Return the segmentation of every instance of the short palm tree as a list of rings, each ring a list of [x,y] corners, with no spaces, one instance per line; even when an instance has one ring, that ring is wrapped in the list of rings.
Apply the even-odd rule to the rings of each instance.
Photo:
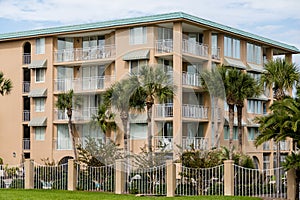
[[[60,93],[56,102],[56,106],[59,110],[64,111],[66,111],[68,118],[68,127],[69,135],[72,140],[72,146],[74,153],[74,157],[76,161],[78,158],[76,147],[76,143],[75,136],[73,130],[72,118],[73,108],[74,107],[79,104],[78,100],[75,100],[73,89],[69,91],[64,93]]]
[[[3,96],[10,93],[12,88],[12,83],[10,79],[4,78],[4,76],[3,72],[0,71],[0,94]]]
[[[236,73],[237,77],[236,78],[236,95],[235,99],[236,99],[237,112],[238,132],[238,139],[239,143],[238,148],[239,152],[242,152],[243,139],[242,141],[243,136],[242,117],[243,113],[242,113],[244,105],[244,102],[247,98],[259,96],[262,91],[259,83],[253,78],[250,75],[243,72],[237,69]]]
[[[213,148],[219,148],[220,131],[223,130],[223,124],[222,124],[218,122],[223,120],[218,120],[219,116],[223,116],[219,113],[220,111],[219,104],[219,100],[225,100],[225,90],[223,81],[221,76],[218,70],[213,69],[210,71],[205,71],[201,73],[201,81],[204,89],[208,91],[210,93],[211,97],[213,100],[214,107],[214,111],[213,116],[214,116],[213,123],[214,121],[215,140],[213,146]]]
[[[174,87],[172,83],[172,79],[168,73],[164,72],[162,68],[158,66],[142,66],[138,74],[131,76],[131,82],[138,86],[137,87],[132,97],[134,105],[140,104],[140,106],[146,105],[147,112],[147,116],[148,130],[147,128],[148,136],[148,150],[151,154],[152,150],[152,133],[151,129],[152,111],[153,106],[156,99],[160,102],[164,102],[174,96]]]

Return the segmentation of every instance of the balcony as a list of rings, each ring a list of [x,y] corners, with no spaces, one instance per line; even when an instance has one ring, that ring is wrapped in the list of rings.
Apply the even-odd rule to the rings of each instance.
[[[30,91],[30,82],[28,81],[24,81],[22,87],[23,85],[22,89],[23,95],[25,93],[29,93]]]
[[[216,47],[212,47],[211,51],[211,55],[212,59],[219,60],[220,60],[220,48]]]
[[[157,40],[155,43],[155,53],[157,54],[172,53],[173,51],[173,41],[172,39],[168,39],[166,40]]]
[[[173,148],[173,137],[171,136],[155,136],[153,137],[154,141],[154,147],[156,151],[159,150],[172,150]]]
[[[191,54],[195,56],[208,57],[208,46],[206,45],[201,44],[197,42],[187,40],[183,40],[182,47],[182,52],[184,53]]]
[[[98,108],[96,107],[89,107],[87,108],[80,109],[74,110],[72,112],[72,120],[79,121],[90,121],[95,114],[96,116]],[[57,121],[64,120],[68,120],[67,112],[64,110],[55,110],[55,120],[59,120]]]
[[[64,62],[88,61],[93,60],[106,59],[110,59],[115,57],[116,53],[116,46],[114,45],[106,45],[99,47],[99,46],[83,48],[67,49],[60,50],[54,51],[55,62],[57,63]]]
[[[208,119],[208,108],[200,105],[197,105],[186,104],[182,105],[182,113],[183,117],[189,118],[200,119]]]
[[[185,150],[189,150],[193,147],[196,150],[208,150],[209,146],[208,148],[208,140],[207,138],[199,137],[183,137],[182,142],[182,148]]]
[[[24,110],[23,113],[23,122],[28,121],[30,121],[30,111],[28,110]]]
[[[159,104],[155,105],[155,117],[160,118],[173,117],[173,103],[167,103],[165,104]]]
[[[30,150],[30,138],[23,138],[23,150]]]
[[[289,151],[290,149],[290,141],[280,141],[279,143],[280,147],[280,151]],[[273,142],[273,150],[276,151],[277,149],[277,143]]]
[[[96,90],[100,90],[105,89],[112,85],[115,81],[115,76],[97,76],[93,77],[86,77],[75,79],[58,79],[54,80],[54,87],[56,92],[64,92],[68,91],[72,89],[76,92],[85,91]]]
[[[24,53],[23,56],[23,64],[30,64],[31,62],[31,54],[29,53]]]
[[[182,83],[183,85],[192,86],[201,87],[201,79],[200,74],[185,72],[183,72],[182,77]]]

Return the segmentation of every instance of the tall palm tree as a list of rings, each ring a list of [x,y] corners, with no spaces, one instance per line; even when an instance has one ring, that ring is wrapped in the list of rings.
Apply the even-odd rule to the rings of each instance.
[[[201,73],[201,83],[203,86],[203,88],[209,92],[212,99],[213,99],[214,109],[213,119],[214,125],[215,136],[215,140],[213,146],[213,148],[219,148],[220,131],[223,130],[223,124],[219,123],[223,120],[218,120],[219,116],[223,116],[219,113],[221,109],[219,107],[219,100],[224,100],[225,98],[225,90],[223,81],[221,76],[218,70],[213,69],[210,71],[205,71]]]
[[[228,105],[229,110],[229,130],[230,134],[229,139],[229,147],[230,155],[229,157],[231,161],[233,157],[233,135],[234,115],[234,107],[236,103],[236,93],[237,89],[236,84],[236,80],[238,76],[238,70],[234,68],[226,68],[226,67],[222,65],[218,67],[218,71],[220,74],[222,78],[224,85],[226,97],[226,101]]]
[[[4,78],[4,75],[2,71],[0,71],[0,94],[3,96],[10,93],[12,88],[12,83],[10,79]]]
[[[116,124],[113,120],[115,115],[109,111],[109,110],[105,104],[100,104],[98,107],[97,112],[96,114],[92,116],[91,122],[90,122],[92,126],[95,126],[100,127],[100,128],[105,135],[106,135],[107,131],[113,130],[116,128]],[[107,137],[103,138],[106,139],[106,138]]]
[[[160,102],[164,102],[174,96],[174,87],[172,81],[172,79],[168,73],[164,72],[162,68],[158,66],[142,66],[138,74],[133,75],[130,79],[134,84],[138,86],[135,91],[133,97],[134,101],[138,100],[141,105],[146,105],[148,129],[147,128],[148,136],[148,150],[151,155],[152,149],[152,133],[151,129],[152,111],[153,106],[156,99]]]
[[[72,146],[75,160],[79,159],[78,158],[76,147],[76,142],[74,133],[73,129],[72,118],[73,108],[78,105],[79,105],[79,98],[75,99],[73,90],[69,90],[68,92],[62,93],[59,94],[55,105],[56,105],[57,108],[62,111],[66,111],[68,118],[68,127],[69,135],[72,140]]]
[[[242,152],[242,148],[243,142],[242,141],[243,136],[242,117],[243,113],[242,113],[244,105],[244,102],[247,98],[259,96],[262,91],[261,90],[260,84],[253,78],[250,75],[243,72],[239,70],[237,70],[236,85],[237,89],[235,95],[237,109],[238,135],[238,139],[239,143],[238,147],[239,152]]]
[[[120,117],[122,122],[124,134],[124,152],[128,155],[129,146],[128,141],[130,138],[129,130],[130,132],[129,123],[129,113],[131,109],[135,108],[139,109],[139,106],[143,107],[140,103],[136,102],[133,102],[131,99],[133,92],[137,89],[137,85],[128,78],[124,79],[120,80],[122,81],[117,82],[113,85],[107,90],[106,91],[104,95],[104,102],[107,106],[117,110],[120,112]]]
[[[300,75],[296,65],[293,63],[289,62],[284,59],[278,58],[274,60],[269,60],[265,65],[265,71],[262,75],[261,78],[261,82],[262,84],[266,84],[267,87],[273,87],[274,94],[274,98],[278,101],[282,100],[286,94],[285,95],[285,91],[287,91],[291,90],[295,83],[299,81]],[[280,143],[278,142],[277,141],[276,156],[277,165],[280,166]],[[279,174],[277,174],[277,178],[279,181]],[[279,188],[277,188],[278,192]]]

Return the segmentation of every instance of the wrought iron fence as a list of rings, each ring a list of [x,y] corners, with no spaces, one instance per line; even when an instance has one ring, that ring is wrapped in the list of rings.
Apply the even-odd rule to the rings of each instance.
[[[181,196],[204,195],[224,195],[224,165],[220,165],[212,168],[190,168],[182,166],[178,174],[180,178],[177,181],[175,194]]]
[[[234,165],[234,192],[235,196],[255,196],[259,197],[282,198],[287,198],[287,191],[286,172],[282,168],[266,169],[267,170],[253,169],[245,168],[240,166]],[[276,180],[276,177],[279,177],[279,179]]]
[[[63,190],[67,190],[68,182],[68,164],[64,164],[55,166],[45,165],[40,165],[36,163],[34,163],[34,188],[37,189],[50,189]]]
[[[83,166],[77,163],[76,165],[77,171],[77,188],[80,190],[93,191],[114,192],[115,190],[115,166],[113,165],[103,166],[99,167]]]
[[[166,166],[164,163],[164,165],[152,167],[150,168],[138,168],[134,169],[134,167],[128,165],[125,167],[128,174],[129,175],[127,180],[126,189],[127,193],[135,194],[154,195],[166,195]]]
[[[11,188],[24,189],[25,176],[24,169],[24,164],[19,164],[21,165],[8,166],[10,165],[0,165],[0,188]]]

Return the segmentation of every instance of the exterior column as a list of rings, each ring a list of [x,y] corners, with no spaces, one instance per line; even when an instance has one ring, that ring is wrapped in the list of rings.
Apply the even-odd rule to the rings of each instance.
[[[167,160],[166,163],[167,171],[166,169],[167,176],[166,174],[167,180],[167,197],[173,197],[175,196],[176,184],[176,166],[173,162],[173,160]]]
[[[77,182],[76,177],[77,179],[77,171],[76,167],[75,163],[76,164],[73,159],[69,159],[68,162],[68,189],[69,191],[73,191],[76,190],[76,186]]]
[[[234,194],[234,162],[233,160],[228,160],[224,161],[224,195],[227,196],[233,196]]]
[[[290,54],[285,54],[285,60],[290,63],[292,63],[292,54],[288,53]]]
[[[176,88],[174,92],[175,94],[173,100],[173,149],[176,153],[176,145],[182,146],[182,69],[182,23],[180,22],[175,22],[173,25],[173,78],[174,84]],[[172,157],[176,158],[178,155],[177,156],[175,152]]]
[[[272,60],[273,58],[273,49],[271,48],[267,48],[266,51],[266,59],[268,60]]]
[[[34,164],[33,160],[30,159],[26,159],[25,162],[24,166],[25,168],[25,189],[34,189]]]
[[[115,178],[115,193],[117,194],[121,194],[125,193],[126,174],[125,169],[124,161],[122,160],[118,160],[116,161]]]
[[[296,189],[296,173],[295,169],[289,169],[291,170],[287,171],[287,199],[289,200],[293,200],[297,197],[295,195]]]

